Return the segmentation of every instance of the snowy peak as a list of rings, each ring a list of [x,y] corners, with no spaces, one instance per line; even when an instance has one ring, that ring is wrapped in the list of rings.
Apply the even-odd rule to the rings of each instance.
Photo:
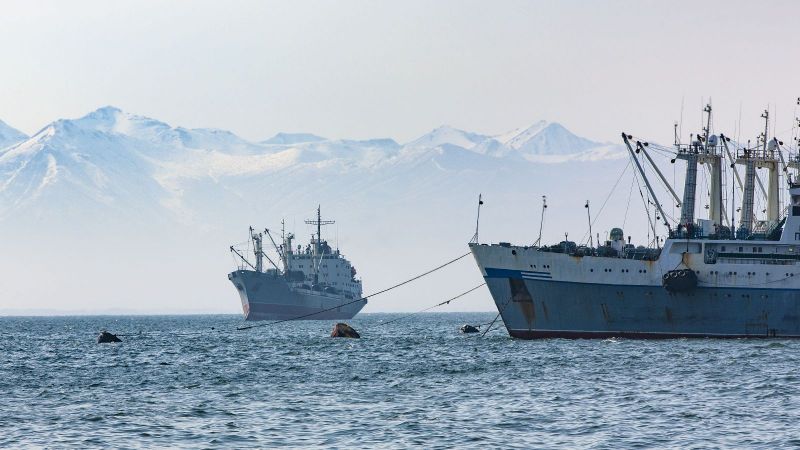
[[[276,135],[260,143],[270,145],[291,145],[303,143],[324,141],[328,139],[309,133],[277,133]]]
[[[534,137],[548,126],[548,121],[541,120],[524,129],[520,128],[496,137],[497,140],[510,147],[518,150],[524,142]]]
[[[27,139],[29,137],[20,131],[8,125],[0,119],[0,150],[14,145]]]
[[[455,145],[460,147],[469,149],[480,143],[488,138],[487,136],[460,130],[447,125],[443,125],[407,144],[408,147],[437,147],[446,144]]]
[[[494,157],[521,156],[528,159],[535,156],[544,155],[576,155],[604,145],[578,136],[557,123],[552,123],[541,120],[524,129],[517,129],[510,132],[495,136],[486,136],[461,130],[448,126],[442,126],[419,138],[407,144],[407,148],[434,148],[446,145],[453,145],[470,150],[475,153]]]
[[[94,111],[80,118],[67,121],[78,128],[89,131],[97,131],[105,133],[119,134],[136,137],[144,137],[153,138],[171,129],[167,124],[147,117],[131,114],[112,106],[105,106]]]
[[[599,143],[577,136],[558,123],[549,123],[545,121],[540,121],[521,131],[516,130],[496,138],[505,145],[527,156],[534,155],[566,155],[579,153],[604,145]]]
[[[115,147],[114,142],[125,141],[140,151],[142,155],[165,157],[180,155],[188,149],[241,154],[262,153],[264,147],[241,138],[230,131],[211,128],[193,128],[173,127],[163,122],[144,116],[132,114],[112,106],[105,106],[77,119],[60,119],[52,123],[36,134],[33,138],[43,138],[76,141],[86,144],[87,140],[96,143],[90,146],[98,149]]]

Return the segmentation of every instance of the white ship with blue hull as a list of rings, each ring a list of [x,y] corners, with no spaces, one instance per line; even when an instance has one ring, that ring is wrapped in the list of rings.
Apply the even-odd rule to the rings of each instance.
[[[670,223],[642,166],[651,162],[654,175],[666,181],[647,151],[650,146],[623,133],[624,141],[657,211],[655,216],[664,220],[668,237],[662,241],[655,239],[649,247],[634,247],[619,228],[613,229],[604,244],[583,246],[567,240],[552,246],[518,246],[505,243],[486,245],[473,241],[469,246],[511,337],[530,339],[555,337],[570,338],[788,337],[800,338],[800,183],[787,172],[800,166],[798,155],[783,157],[778,139],[767,140],[767,127],[754,148],[737,148],[734,156],[727,138],[710,135],[710,126],[689,146],[676,145],[673,158],[687,161],[687,171],[682,200],[669,188],[682,212],[678,223]],[[725,214],[725,203],[734,211],[732,199],[723,201],[722,171],[735,169],[734,163],[745,166],[744,177],[738,175],[741,198],[739,225],[735,229],[732,214]],[[705,165],[711,178],[709,219],[694,219],[697,163]],[[767,169],[765,220],[757,220],[753,203],[758,168]],[[779,182],[781,172],[786,173],[789,205],[780,209]],[[726,155],[733,165],[722,167]]]
[[[281,244],[277,245],[268,229],[259,234],[250,228],[250,241],[254,262],[250,262],[243,251],[231,246],[232,251],[240,261],[238,268],[227,276],[239,293],[245,320],[343,320],[352,318],[366,305],[367,300],[362,298],[362,283],[356,276],[356,270],[344,256],[321,238],[321,227],[334,221],[322,221],[319,208],[317,218],[305,222],[317,226],[317,232],[306,247],[293,246],[294,234],[282,232]],[[273,245],[277,259],[270,258],[262,248],[265,235]],[[264,270],[265,260],[271,266]]]

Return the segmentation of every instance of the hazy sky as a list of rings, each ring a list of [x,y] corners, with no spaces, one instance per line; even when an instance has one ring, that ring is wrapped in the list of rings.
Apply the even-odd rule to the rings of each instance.
[[[702,99],[713,98],[717,129],[732,135],[741,110],[746,137],[761,128],[759,114],[768,104],[777,114],[777,131],[788,131],[800,91],[800,30],[800,2],[596,1],[523,2],[519,1],[314,1],[23,1],[5,1],[0,19],[0,118],[30,134],[57,117],[77,117],[106,103],[182,126],[227,128],[249,139],[263,139],[279,131],[307,131],[330,137],[391,137],[405,142],[443,123],[478,132],[497,133],[544,119],[562,122],[575,132],[595,139],[615,141],[621,130],[670,142],[673,122],[683,116],[685,133],[699,128]]]

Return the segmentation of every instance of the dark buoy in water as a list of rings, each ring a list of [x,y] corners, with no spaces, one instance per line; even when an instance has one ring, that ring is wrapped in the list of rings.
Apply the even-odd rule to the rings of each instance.
[[[459,330],[463,333],[478,333],[479,329],[476,327],[468,324],[464,324]]]
[[[102,331],[101,331],[97,339],[97,343],[108,343],[121,342],[121,339],[120,339],[115,335],[104,330]]]
[[[358,332],[346,323],[337,323],[332,330],[331,337],[359,338],[361,337]]]

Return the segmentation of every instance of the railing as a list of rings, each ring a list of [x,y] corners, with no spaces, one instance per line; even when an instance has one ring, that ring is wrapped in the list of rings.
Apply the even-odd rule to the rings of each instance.
[[[607,246],[603,246],[595,248],[584,246],[577,246],[571,242],[566,244],[562,243],[550,246],[544,246],[537,249],[540,251],[545,252],[566,254],[571,256],[580,257],[599,257],[625,259],[644,260],[649,260],[653,261],[658,259],[662,249],[653,248],[626,246],[621,252]]]
[[[776,149],[750,148],[744,148],[736,150],[736,159],[748,159],[760,161],[777,161],[779,157]]]
[[[723,154],[723,146],[709,146],[707,147],[701,144],[681,144],[676,146],[677,151],[678,155],[683,155],[692,154],[714,156],[718,156]]]

